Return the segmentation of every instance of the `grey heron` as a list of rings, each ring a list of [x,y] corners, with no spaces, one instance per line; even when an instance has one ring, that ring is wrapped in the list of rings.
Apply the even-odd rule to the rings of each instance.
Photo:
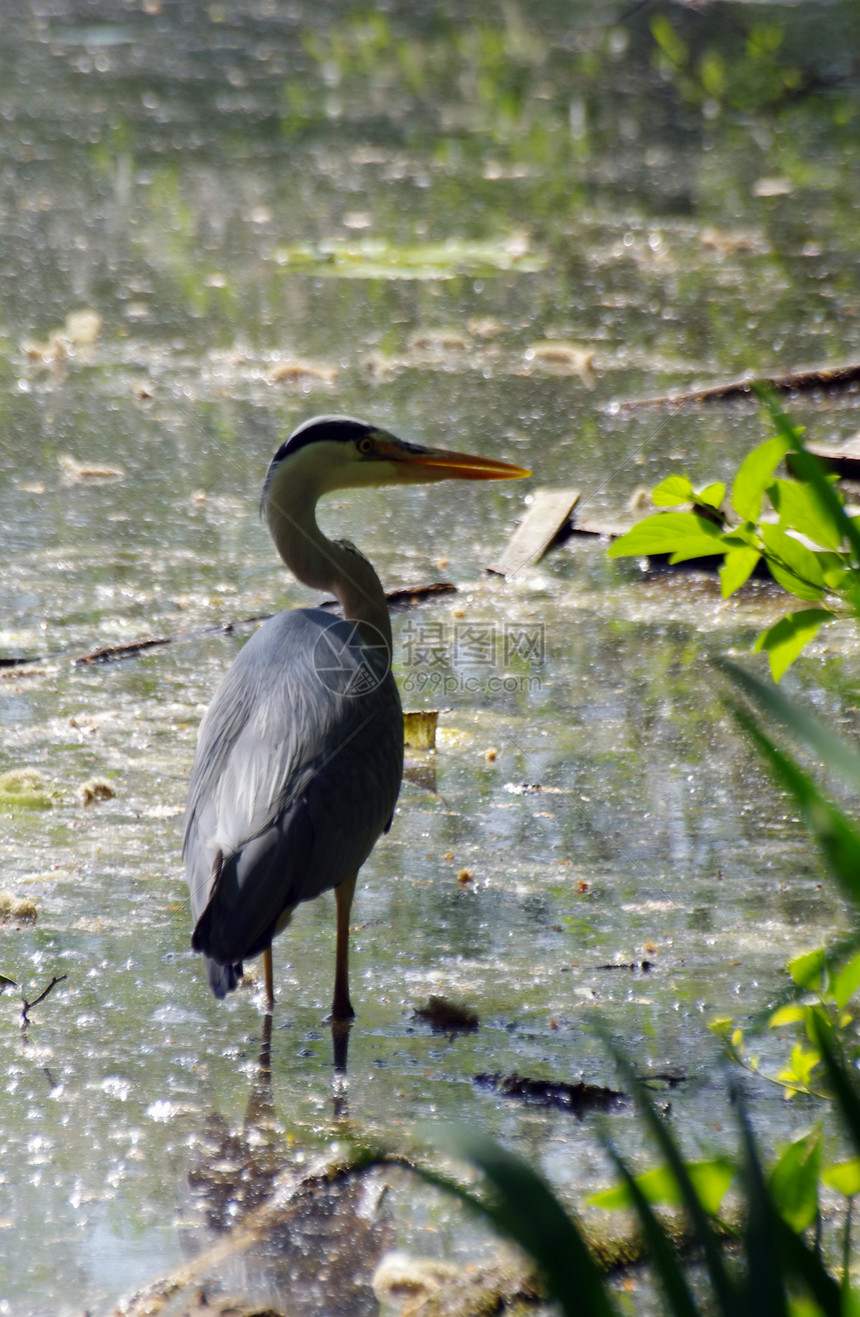
[[[267,1011],[274,1004],[271,943],[288,923],[296,906],[334,888],[336,900],[336,953],[332,1020],[345,1021],[353,1017],[348,985],[349,917],[358,870],[392,819],[402,775],[403,729],[399,692],[391,672],[392,632],[383,588],[370,562],[349,542],[328,540],[316,523],[317,500],[334,490],[457,479],[515,478],[531,474],[521,466],[409,443],[374,425],[345,416],[319,416],[300,425],[273,455],[263,483],[262,510],[279,554],[296,579],[315,589],[333,593],[342,606],[342,619],[318,608],[287,610],[269,619],[246,643],[223,680],[201,724],[190,783],[183,848],[194,923],[192,948],[203,954],[211,987],[218,998],[235,988],[245,960],[263,954]]]

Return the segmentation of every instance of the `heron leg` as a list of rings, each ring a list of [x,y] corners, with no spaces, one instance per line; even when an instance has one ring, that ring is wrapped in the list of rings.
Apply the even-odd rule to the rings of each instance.
[[[263,960],[264,982],[266,1012],[268,1016],[273,1008],[275,1000],[274,996],[272,951],[271,945],[263,951]]]
[[[332,1010],[330,1018],[334,1021],[348,1021],[354,1018],[355,1013],[352,1007],[349,996],[348,977],[349,927],[350,914],[357,878],[357,872],[335,888],[337,921],[335,980]]]

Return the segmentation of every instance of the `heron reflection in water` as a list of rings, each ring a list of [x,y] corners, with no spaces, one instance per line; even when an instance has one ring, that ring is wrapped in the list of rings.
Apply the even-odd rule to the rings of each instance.
[[[266,1011],[274,1005],[271,941],[286,927],[296,906],[334,888],[337,923],[332,1021],[344,1024],[354,1016],[348,985],[349,918],[357,874],[381,833],[390,827],[402,776],[403,726],[399,694],[391,670],[392,634],[384,592],[372,565],[350,542],[329,540],[316,525],[317,500],[335,490],[458,479],[483,480],[528,476],[526,469],[492,459],[444,451],[407,442],[371,424],[344,416],[321,416],[301,424],[273,456],[264,481],[261,505],[278,552],[297,580],[315,589],[334,593],[342,607],[342,620],[320,609],[290,609],[271,618],[246,643],[222,682],[200,728],[188,799],[184,853],[194,921],[192,948],[203,954],[211,988],[219,998],[236,988],[244,960],[263,954]]]

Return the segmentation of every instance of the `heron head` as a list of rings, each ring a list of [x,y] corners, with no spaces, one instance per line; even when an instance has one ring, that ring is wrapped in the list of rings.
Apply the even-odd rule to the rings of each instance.
[[[346,416],[325,415],[312,418],[299,426],[279,448],[270,462],[263,485],[263,507],[285,487],[285,482],[301,481],[311,497],[339,489],[398,484],[426,483],[449,479],[485,480],[519,478],[531,474],[528,469],[494,459],[448,451],[406,441],[375,425]]]

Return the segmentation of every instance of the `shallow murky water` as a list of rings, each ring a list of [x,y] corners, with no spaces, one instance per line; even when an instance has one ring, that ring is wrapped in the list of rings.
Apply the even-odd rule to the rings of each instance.
[[[835,935],[845,915],[800,827],[731,725],[708,654],[741,653],[782,602],[763,585],[724,605],[714,581],[699,575],[643,577],[635,563],[609,564],[601,542],[572,542],[506,581],[481,574],[506,544],[532,486],[574,485],[594,516],[626,516],[630,498],[671,470],[724,479],[764,431],[751,405],[627,411],[617,401],[743,370],[857,357],[856,108],[850,89],[791,106],[713,110],[652,69],[647,20],[607,29],[602,6],[550,6],[538,21],[505,7],[497,27],[394,8],[347,19],[336,6],[216,5],[190,19],[167,5],[67,4],[12,19],[0,54],[4,168],[0,185],[2,656],[33,661],[0,670],[1,769],[37,768],[51,797],[47,808],[0,812],[5,888],[36,903],[37,921],[0,926],[0,968],[30,1001],[63,975],[20,1033],[17,989],[0,998],[5,1091],[0,1140],[0,1312],[44,1314],[110,1311],[118,1299],[194,1256],[263,1200],[274,1179],[356,1139],[411,1151],[420,1120],[467,1119],[532,1157],[571,1202],[608,1173],[588,1119],[507,1099],[481,1075],[616,1084],[591,1024],[599,1019],[664,1094],[692,1154],[735,1144],[710,1018],[754,1015],[783,987],[785,959]],[[406,706],[441,708],[437,753],[410,759],[395,823],[365,867],[353,912],[354,1025],[346,1086],[332,1084],[328,1007],[333,972],[333,900],[303,907],[278,944],[270,1079],[260,1069],[262,1010],[253,986],[217,1004],[193,955],[180,857],[182,811],[198,722],[218,682],[260,615],[309,600],[281,568],[256,511],[260,481],[271,452],[299,419],[328,409],[368,416],[406,436],[530,464],[534,479],[517,484],[334,495],[319,510],[324,529],[361,545],[388,588],[448,579],[458,590],[394,616],[397,671]],[[333,1190],[219,1273],[226,1288],[306,1311],[378,1312],[369,1276],[392,1247],[463,1262],[494,1254],[496,1242],[399,1172],[380,1203],[375,1179]],[[786,683],[846,734],[855,731],[856,642],[848,628],[800,662]],[[791,408],[817,438],[842,438],[857,430],[856,392],[797,398]],[[477,1011],[477,1031],[437,1035],[415,1012],[437,994]],[[784,1118],[782,1099],[762,1086],[749,1093],[764,1138]],[[166,641],[119,662],[76,664],[75,657],[150,637]],[[637,1125],[624,1106],[608,1118],[620,1146],[647,1163]],[[839,70],[836,38],[808,52],[825,73]],[[813,6],[800,6],[785,42],[794,59]],[[82,784],[107,781],[113,797],[84,805]],[[66,324],[83,307],[99,312],[98,328]],[[583,349],[553,358],[539,348],[547,339]],[[760,1052],[781,1058],[783,1042],[763,1037]]]

